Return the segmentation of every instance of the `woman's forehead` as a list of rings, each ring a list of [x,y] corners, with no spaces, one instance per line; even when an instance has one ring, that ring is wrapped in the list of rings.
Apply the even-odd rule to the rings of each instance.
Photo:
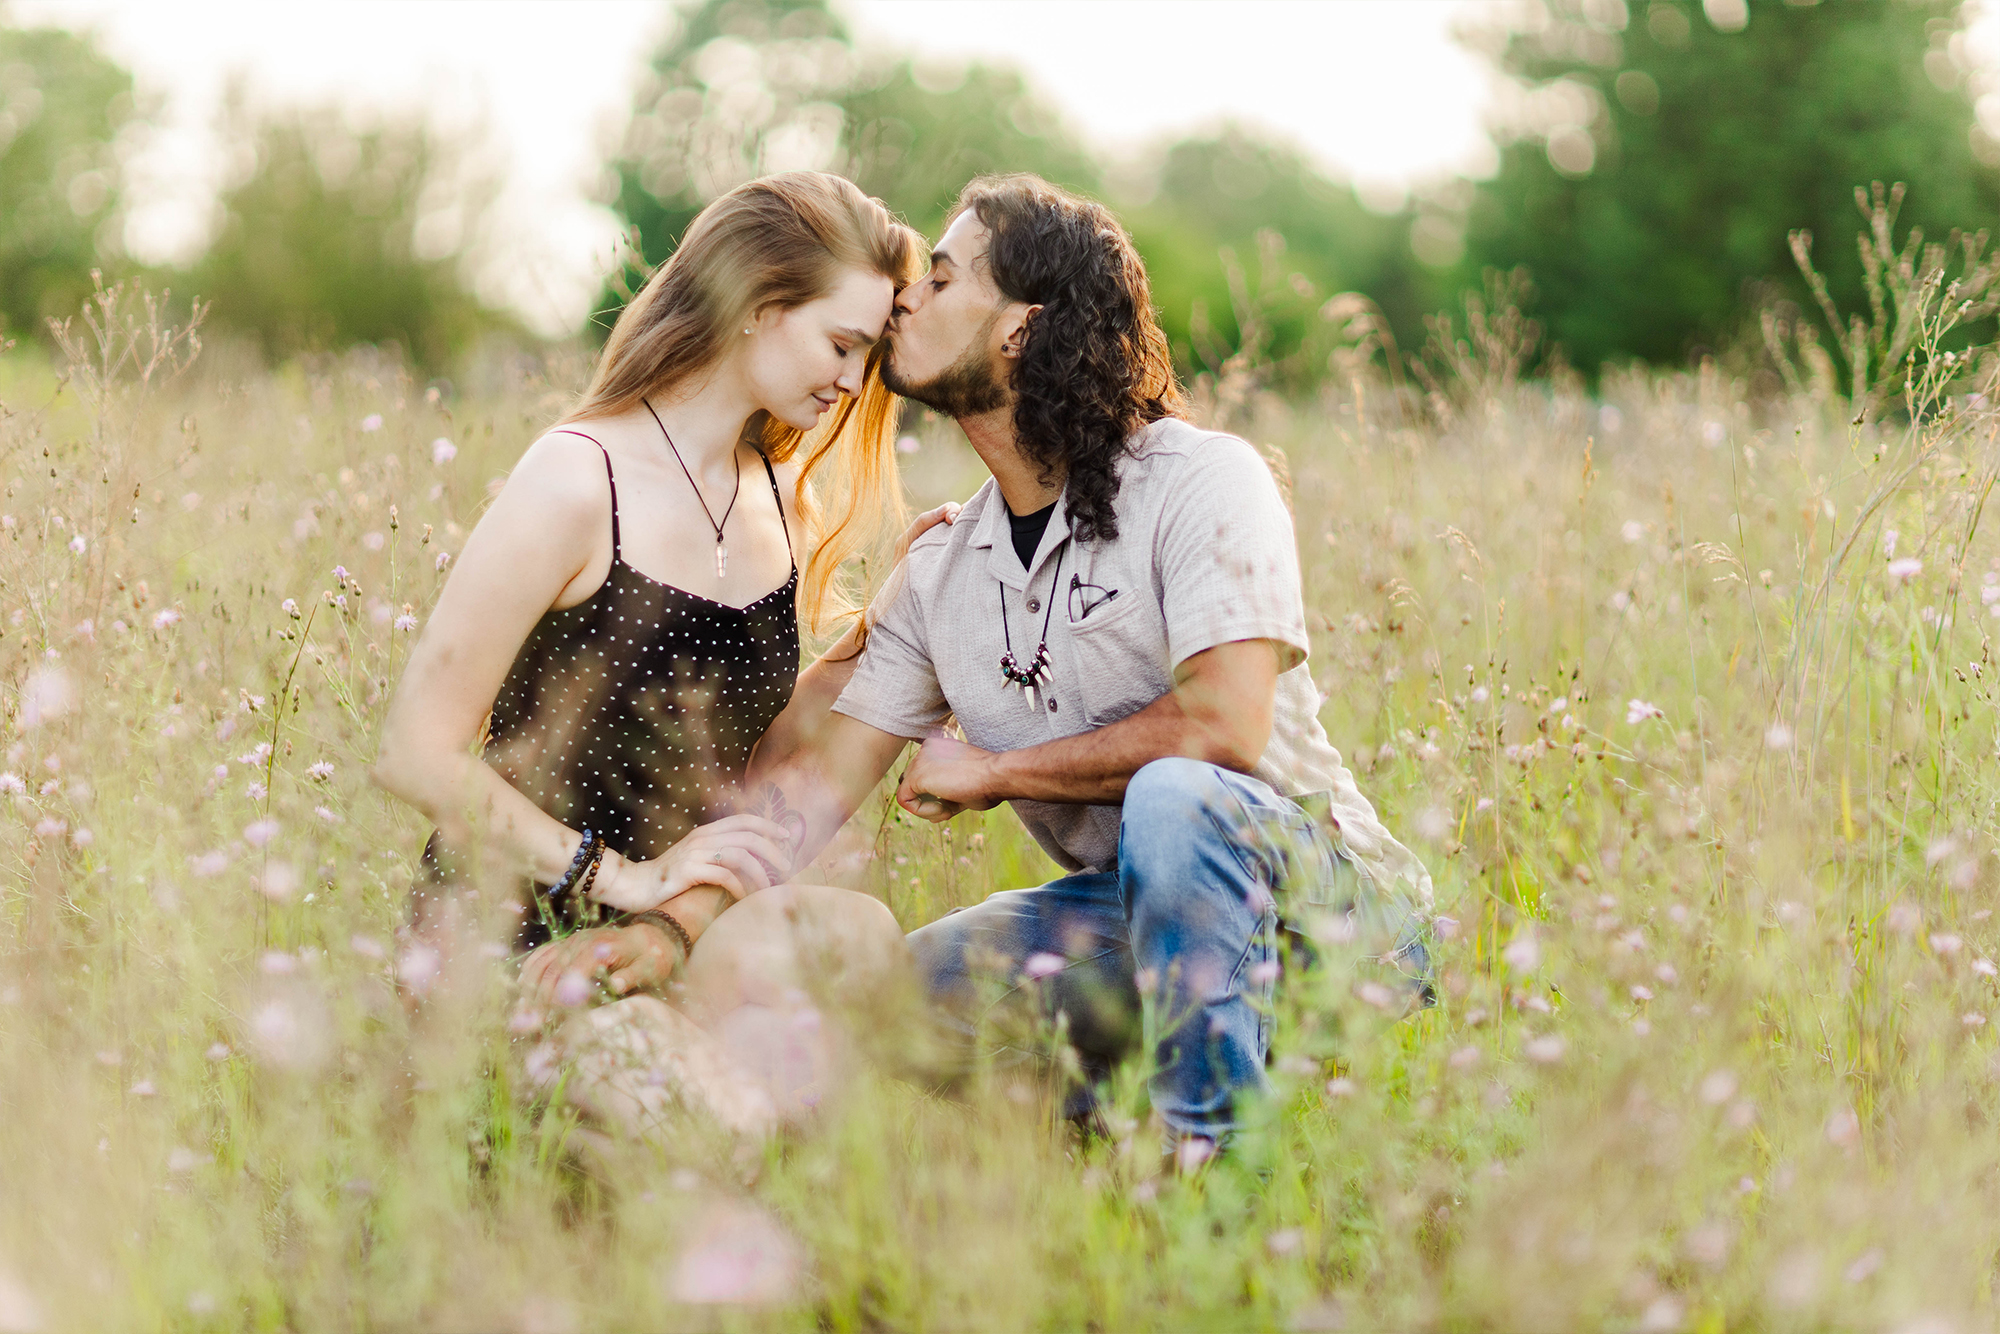
[[[885,275],[848,267],[825,296],[813,304],[830,326],[851,326],[850,331],[871,340],[877,337],[890,316],[896,289],[893,280]]]

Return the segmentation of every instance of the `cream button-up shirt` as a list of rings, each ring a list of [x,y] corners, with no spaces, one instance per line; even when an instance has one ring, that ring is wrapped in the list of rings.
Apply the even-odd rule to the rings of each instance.
[[[1135,434],[1119,473],[1116,539],[1085,543],[1072,540],[1065,498],[1059,501],[1027,569],[1012,545],[1006,504],[990,478],[965,505],[954,524],[933,528],[914,543],[894,586],[877,599],[877,620],[836,711],[894,735],[921,739],[954,715],[968,742],[985,750],[1013,750],[1107,726],[1145,707],[1172,689],[1174,670],[1187,658],[1222,643],[1261,638],[1282,646],[1272,737],[1253,774],[1285,796],[1325,793],[1336,845],[1369,885],[1424,911],[1430,906],[1430,880],[1420,862],[1387,832],[1332,746],[1317,716],[1320,698],[1306,666],[1308,643],[1292,519],[1262,457],[1244,440],[1169,417]],[[1037,842],[1066,870],[1115,869],[1120,821],[1119,807],[1015,801],[1013,807]],[[1009,650],[1023,668],[1033,661],[1045,628],[1049,665],[1035,699],[1003,677],[999,662]]]

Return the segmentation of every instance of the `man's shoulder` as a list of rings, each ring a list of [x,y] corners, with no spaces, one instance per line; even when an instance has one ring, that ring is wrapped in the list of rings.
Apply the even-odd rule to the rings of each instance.
[[[1259,487],[1271,484],[1269,465],[1259,450],[1244,438],[1224,431],[1204,428],[1179,418],[1163,418],[1147,426],[1133,436],[1127,472],[1121,475],[1121,491],[1135,483],[1138,489],[1175,490],[1185,483],[1231,491],[1233,480]]]
[[[1143,468],[1168,471],[1192,461],[1225,466],[1253,462],[1261,467],[1266,466],[1256,448],[1243,438],[1225,431],[1202,427],[1181,418],[1167,417],[1148,424],[1135,433],[1128,447],[1129,458]]]
[[[911,575],[933,576],[942,570],[956,554],[969,547],[986,508],[994,502],[996,484],[990,477],[962,506],[951,524],[937,524],[922,534],[911,544],[906,560]]]

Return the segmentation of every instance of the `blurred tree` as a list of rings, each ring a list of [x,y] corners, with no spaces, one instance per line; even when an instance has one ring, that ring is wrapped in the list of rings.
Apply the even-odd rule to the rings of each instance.
[[[440,367],[482,332],[507,325],[506,318],[486,309],[467,288],[460,263],[470,222],[484,201],[457,178],[449,148],[418,122],[393,122],[355,132],[334,108],[295,111],[255,120],[237,103],[228,114],[228,131],[248,169],[220,198],[221,224],[216,238],[193,272],[193,287],[214,305],[210,325],[252,334],[271,358],[359,343],[398,344],[426,366]]]
[[[1400,340],[1421,336],[1423,318],[1439,300],[1429,272],[1415,262],[1409,248],[1409,215],[1371,213],[1348,185],[1327,179],[1291,147],[1231,126],[1216,136],[1182,141],[1168,149],[1144,200],[1121,211],[1147,261],[1164,324],[1184,365],[1215,365],[1221,349],[1233,350],[1242,337],[1240,306],[1249,284],[1266,293],[1262,318],[1272,321],[1270,355],[1282,358],[1304,340],[1327,296],[1352,291],[1364,293],[1380,307]],[[1242,282],[1233,294],[1225,249],[1242,272]],[[1282,249],[1259,244],[1260,232],[1283,237]],[[1275,262],[1283,272],[1260,271]]]
[[[7,26],[0,11],[0,328],[15,335],[41,331],[43,318],[72,315],[91,289],[90,270],[114,267],[123,253],[116,234],[121,170],[114,143],[135,112],[131,76],[97,50],[90,39],[55,29],[24,29]]]
[[[1524,85],[1510,111],[1497,176],[1478,186],[1467,219],[1463,279],[1470,286],[1483,268],[1529,267],[1540,296],[1537,314],[1575,364],[1592,372],[1607,359],[1633,357],[1668,363],[1733,336],[1745,318],[1744,301],[1767,282],[1806,298],[1786,243],[1789,230],[1808,227],[1817,239],[1814,254],[1845,308],[1861,304],[1854,188],[1875,179],[1910,184],[1903,220],[1942,240],[1951,226],[1984,226],[2000,204],[2000,149],[1977,128],[1959,9],[1940,0],[1829,0],[1816,4],[1736,0],[1550,0],[1531,8],[1501,11],[1517,23],[1465,34]]]
[[[934,67],[905,60],[871,61],[855,50],[845,24],[820,0],[705,0],[677,9],[674,30],[654,57],[618,156],[611,166],[611,205],[636,232],[645,262],[663,260],[697,212],[710,200],[745,180],[777,170],[815,168],[841,172],[933,237],[960,186],[980,172],[1025,169],[1082,190],[1096,190],[1099,172],[1047,104],[1036,98],[1016,72],[979,65]],[[608,294],[600,325],[607,330],[620,297]]]

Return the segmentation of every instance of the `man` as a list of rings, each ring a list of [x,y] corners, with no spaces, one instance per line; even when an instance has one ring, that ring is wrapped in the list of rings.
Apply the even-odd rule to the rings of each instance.
[[[1062,1015],[1088,1074],[1099,1075],[1131,1048],[1138,1015],[1155,1062],[1150,1099],[1184,1157],[1202,1158],[1236,1128],[1236,1096],[1263,1083],[1279,916],[1322,908],[1332,934],[1420,976],[1426,964],[1415,928],[1430,885],[1422,866],[1383,828],[1319,726],[1290,515],[1262,458],[1244,441],[1187,424],[1139,256],[1109,212],[1030,176],[978,179],[966,188],[925,277],[898,296],[884,378],[895,390],[954,418],[993,475],[949,526],[932,529],[912,546],[896,592],[879,599],[861,660],[822,731],[767,775],[808,823],[802,862],[826,843],[913,739],[922,741],[897,790],[902,807],[930,821],[1007,801],[1067,875],[1042,887],[1001,893],[913,932],[909,942],[934,1001],[969,1042],[996,986],[1004,1002],[1037,1000]],[[954,715],[965,741],[940,732]]]

